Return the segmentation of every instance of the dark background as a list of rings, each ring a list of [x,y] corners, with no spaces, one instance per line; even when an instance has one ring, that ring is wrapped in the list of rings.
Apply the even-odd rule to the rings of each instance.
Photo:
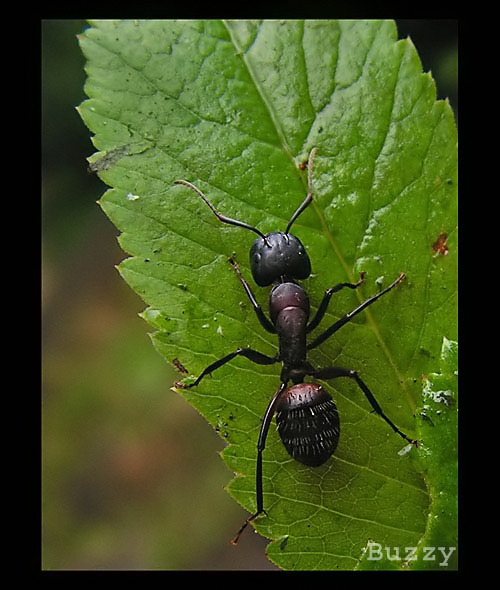
[[[154,350],[147,335],[149,326],[136,315],[146,307],[113,269],[125,256],[116,240],[118,232],[96,203],[106,188],[96,176],[88,173],[86,157],[94,152],[89,133],[74,108],[84,100],[84,60],[75,37],[87,26],[84,20],[45,20],[41,22],[42,84],[42,275],[43,282],[42,373],[43,514],[42,567],[48,569],[273,569],[263,554],[267,541],[248,531],[235,549],[228,542],[247,515],[222,488],[233,477],[217,455],[224,443],[198,413],[169,389],[177,374]],[[398,20],[399,39],[410,36],[420,54],[424,71],[432,70],[440,98],[448,98],[457,113],[457,50],[458,24],[456,20]]]

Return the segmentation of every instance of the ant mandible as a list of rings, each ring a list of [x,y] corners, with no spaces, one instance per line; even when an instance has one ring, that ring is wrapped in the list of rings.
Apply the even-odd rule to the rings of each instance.
[[[248,524],[264,512],[262,473],[262,457],[271,421],[275,413],[278,431],[285,448],[294,459],[308,466],[320,466],[332,456],[339,441],[340,423],[336,405],[329,393],[320,384],[312,382],[304,383],[305,376],[324,381],[346,376],[356,382],[374,410],[396,433],[413,445],[418,444],[398,428],[385,414],[368,387],[355,370],[333,366],[316,369],[307,359],[307,352],[317,347],[370,305],[398,285],[405,277],[404,272],[388,287],[361,303],[358,307],[335,322],[308,344],[305,337],[319,325],[327,310],[332,295],[344,288],[355,289],[364,282],[364,272],[357,283],[341,282],[326,291],[313,319],[309,322],[310,308],[308,293],[296,282],[308,278],[311,273],[310,259],[301,241],[289,232],[294,222],[313,200],[312,167],[317,148],[313,148],[308,159],[308,195],[292,216],[284,232],[263,233],[255,227],[222,215],[196,186],[185,180],[176,180],[175,184],[185,185],[199,195],[221,222],[251,230],[258,235],[250,250],[250,266],[255,283],[262,287],[274,284],[269,297],[269,320],[263,311],[233,258],[228,259],[245,291],[263,328],[278,337],[279,353],[271,357],[249,348],[239,348],[206,367],[192,384],[176,383],[177,387],[188,388],[197,386],[203,378],[238,356],[242,356],[259,365],[269,365],[282,362],[281,383],[271,399],[264,415],[257,444],[256,489],[257,511],[247,518],[232,541],[235,545]]]

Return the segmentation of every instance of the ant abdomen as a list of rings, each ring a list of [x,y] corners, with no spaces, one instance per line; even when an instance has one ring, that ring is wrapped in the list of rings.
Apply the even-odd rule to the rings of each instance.
[[[279,434],[284,445],[289,454],[296,460],[310,467],[319,466],[326,462],[335,451],[339,440],[340,432],[340,423],[336,405],[328,392],[321,385],[314,383],[300,383],[287,388],[281,395],[276,407],[276,421]]]

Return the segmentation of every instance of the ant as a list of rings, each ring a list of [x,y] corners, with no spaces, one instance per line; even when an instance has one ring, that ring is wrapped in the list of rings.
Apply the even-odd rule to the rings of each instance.
[[[360,388],[375,412],[400,436],[413,445],[419,444],[398,428],[385,414],[368,387],[355,370],[332,366],[316,369],[307,359],[307,352],[319,346],[343,326],[405,279],[404,272],[385,289],[361,303],[358,307],[335,322],[308,344],[305,337],[319,325],[327,310],[332,295],[345,288],[356,290],[364,281],[365,273],[361,273],[360,280],[355,283],[342,282],[326,290],[314,317],[309,322],[310,308],[308,293],[296,282],[308,278],[311,273],[311,261],[301,241],[289,232],[293,224],[313,200],[312,167],[317,148],[313,148],[307,161],[308,175],[308,195],[292,216],[284,232],[272,232],[265,235],[255,227],[222,215],[197,187],[185,180],[178,180],[174,183],[185,185],[198,194],[221,222],[251,230],[258,235],[250,250],[250,266],[255,283],[262,287],[274,284],[269,297],[269,319],[263,311],[233,258],[228,259],[245,291],[263,328],[278,337],[279,352],[271,357],[249,348],[239,348],[206,367],[192,384],[176,383],[176,387],[187,388],[196,387],[203,378],[238,356],[242,356],[259,365],[270,365],[281,361],[281,384],[270,400],[263,418],[257,445],[256,486],[256,512],[247,518],[232,541],[235,545],[246,526],[264,512],[262,470],[262,457],[271,421],[275,413],[278,432],[287,451],[297,461],[311,467],[319,466],[326,462],[336,450],[340,433],[340,422],[336,405],[329,393],[319,383],[303,381],[308,376],[322,381],[343,377],[352,379]]]

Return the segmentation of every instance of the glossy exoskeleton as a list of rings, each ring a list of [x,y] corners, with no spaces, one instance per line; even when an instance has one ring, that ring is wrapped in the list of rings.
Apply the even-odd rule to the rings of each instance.
[[[404,272],[385,289],[361,303],[358,307],[335,322],[308,344],[306,336],[319,325],[325,314],[333,294],[345,288],[356,289],[364,280],[364,272],[357,283],[339,283],[326,291],[314,317],[310,320],[310,306],[308,294],[296,281],[307,279],[311,273],[311,261],[301,241],[289,232],[294,222],[312,201],[312,166],[316,149],[312,149],[308,161],[308,193],[304,201],[292,216],[284,232],[273,232],[265,235],[255,227],[220,214],[202,192],[187,180],[174,181],[189,187],[201,197],[220,221],[253,231],[259,236],[252,245],[250,251],[250,267],[255,284],[263,287],[274,284],[269,297],[269,319],[263,311],[234,260],[229,260],[245,291],[263,328],[278,337],[279,351],[273,358],[250,348],[239,348],[205,368],[195,381],[189,384],[177,383],[177,387],[188,388],[197,386],[204,377],[240,355],[257,364],[266,365],[282,362],[281,383],[268,405],[261,426],[257,447],[256,492],[257,511],[245,520],[232,543],[237,542],[241,533],[248,524],[264,511],[262,480],[262,455],[273,415],[275,415],[278,431],[285,448],[294,459],[308,466],[315,467],[324,464],[335,451],[339,440],[340,426],[337,408],[330,394],[317,382],[303,382],[306,377],[323,380],[345,377],[354,380],[363,392],[373,409],[394,431],[411,444],[418,444],[398,428],[384,413],[368,387],[354,370],[338,367],[315,368],[307,359],[307,352],[317,347],[353,318],[400,283],[405,277]]]

